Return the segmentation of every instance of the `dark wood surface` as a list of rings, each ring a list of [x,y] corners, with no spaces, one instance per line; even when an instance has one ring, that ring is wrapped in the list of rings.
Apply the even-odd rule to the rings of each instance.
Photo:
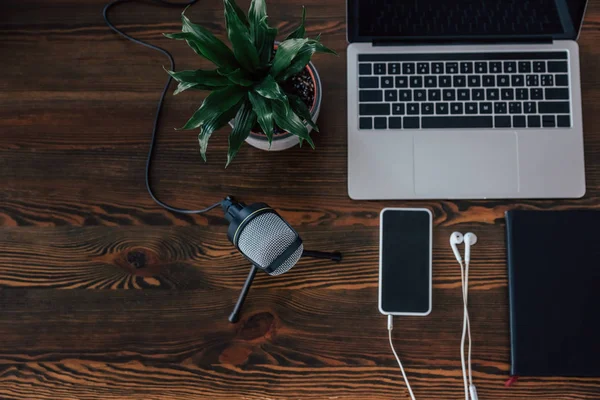
[[[306,147],[271,154],[245,146],[227,171],[223,168],[226,158],[226,131],[212,137],[206,165],[200,159],[195,132],[174,132],[202,101],[202,92],[167,97],[154,168],[155,186],[160,197],[181,207],[203,207],[231,193],[247,202],[264,201],[277,208],[299,231],[309,249],[343,251],[343,264],[304,260],[290,272],[277,278],[259,274],[238,325],[228,324],[227,317],[249,268],[226,239],[226,225],[217,212],[201,216],[177,216],[155,205],[144,189],[143,172],[151,125],[167,62],[161,55],[121,39],[107,29],[100,17],[104,0],[76,1],[6,0],[0,3],[0,254],[0,399],[406,399],[408,395],[387,341],[386,320],[377,310],[378,212],[385,206],[426,206],[434,211],[434,310],[428,318],[398,318],[393,336],[418,399],[463,399],[459,347],[462,313],[459,269],[447,242],[451,231],[475,231],[481,240],[473,250],[470,302],[474,345],[474,375],[481,399],[600,399],[600,379],[523,379],[511,388],[503,387],[509,371],[507,284],[503,212],[515,208],[538,209],[599,208],[600,180],[600,0],[591,1],[580,40],[585,134],[587,193],[583,199],[559,201],[496,201],[355,202],[346,193],[346,139],[345,0],[269,1],[269,14],[283,34],[290,32],[300,17],[300,4],[308,6],[308,34],[323,33],[324,43],[338,51],[341,57],[317,56],[315,60],[325,88],[315,152]],[[126,4],[113,11],[113,19],[123,30],[172,50],[180,69],[207,66],[183,44],[162,38],[161,33],[179,29],[179,9],[166,9],[147,4]],[[187,14],[223,36],[222,4],[219,0],[201,0]]]

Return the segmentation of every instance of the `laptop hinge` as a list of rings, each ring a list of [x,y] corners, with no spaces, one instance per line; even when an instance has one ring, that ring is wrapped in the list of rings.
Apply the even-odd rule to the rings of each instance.
[[[436,45],[466,45],[489,44],[551,44],[553,41],[551,37],[543,36],[544,37],[528,36],[527,37],[506,39],[502,38],[447,38],[444,39],[408,38],[404,40],[392,39],[376,39],[372,41],[373,46],[413,46]]]

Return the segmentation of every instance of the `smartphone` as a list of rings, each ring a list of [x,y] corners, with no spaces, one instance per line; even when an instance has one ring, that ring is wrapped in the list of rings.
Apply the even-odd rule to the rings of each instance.
[[[380,313],[387,315],[403,315],[424,316],[429,314],[432,309],[432,214],[429,209],[419,208],[384,208],[380,214],[379,305]]]

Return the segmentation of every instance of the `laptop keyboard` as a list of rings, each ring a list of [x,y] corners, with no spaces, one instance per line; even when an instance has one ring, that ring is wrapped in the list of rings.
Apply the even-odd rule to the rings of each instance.
[[[358,56],[359,86],[359,129],[365,130],[378,129],[508,128],[565,128],[571,126],[571,116],[568,53],[561,51],[557,52],[518,53],[454,53],[432,54],[362,54]]]

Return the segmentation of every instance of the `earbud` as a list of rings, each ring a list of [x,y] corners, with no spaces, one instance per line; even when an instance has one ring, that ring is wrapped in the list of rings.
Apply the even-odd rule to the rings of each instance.
[[[462,258],[459,252],[457,245],[463,243],[464,239],[463,235],[459,232],[453,232],[450,237],[450,241],[451,247],[458,262],[462,264]]]
[[[471,249],[471,246],[477,243],[477,236],[473,233],[469,232],[464,236],[465,248],[465,262],[468,266],[470,262]]]

